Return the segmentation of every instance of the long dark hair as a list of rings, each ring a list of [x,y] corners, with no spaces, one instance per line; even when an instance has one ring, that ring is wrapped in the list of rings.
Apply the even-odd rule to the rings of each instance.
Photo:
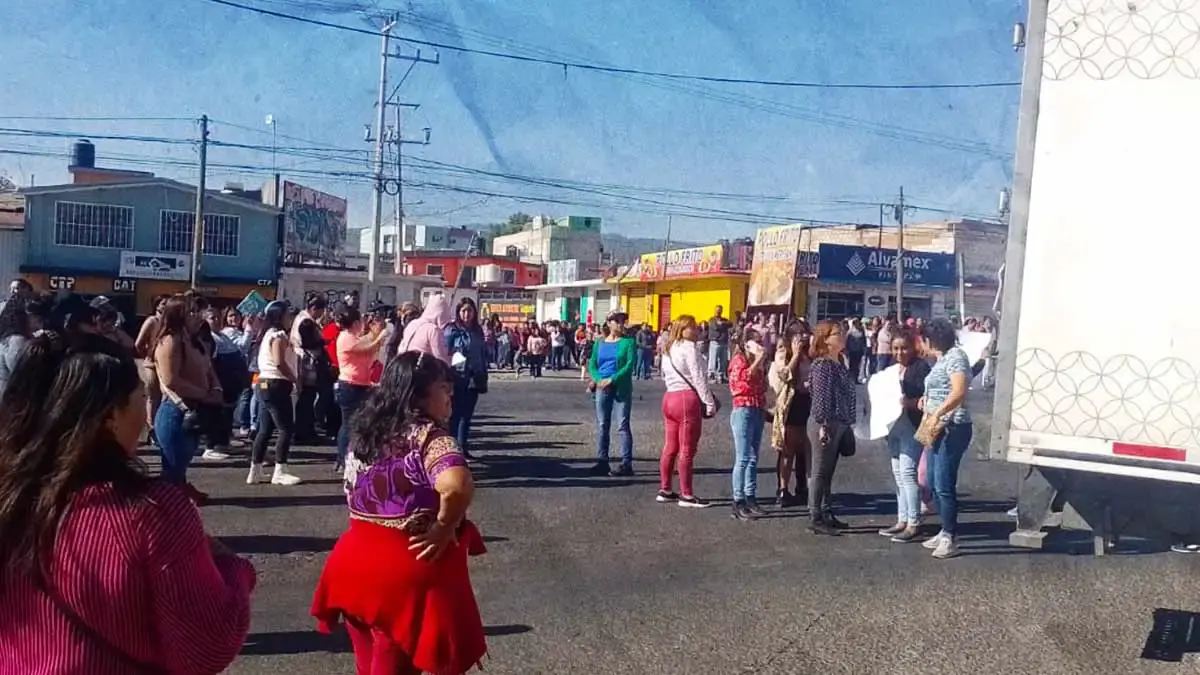
[[[116,409],[128,403],[140,385],[139,371],[131,356],[116,343],[100,335],[80,334],[68,336],[46,331],[30,341],[0,400],[0,500],[0,575],[32,574],[36,583],[44,583],[57,532],[72,496],[87,485],[110,482],[119,495],[132,498],[144,493],[148,482],[144,465],[119,444],[107,424]]]
[[[454,383],[455,374],[448,365],[432,355],[410,350],[392,359],[385,368],[378,386],[374,388],[352,419],[352,433],[351,445],[356,458],[365,463],[373,463],[387,446],[405,433],[412,424],[425,417],[425,413],[416,406],[427,397],[434,386],[441,382]]]
[[[470,331],[480,333],[482,332],[482,327],[480,323],[478,306],[472,298],[468,297],[464,297],[458,304],[455,313],[455,323],[466,328]],[[464,323],[461,319],[461,312],[464,307],[470,307],[473,311],[473,318],[469,323]]]
[[[15,335],[29,337],[30,333],[27,309],[28,301],[24,296],[17,295],[9,298],[0,314],[0,341]]]

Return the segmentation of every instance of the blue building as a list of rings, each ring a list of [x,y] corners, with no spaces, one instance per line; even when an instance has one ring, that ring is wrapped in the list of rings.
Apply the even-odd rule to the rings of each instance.
[[[25,253],[21,272],[39,290],[71,290],[86,296],[103,294],[111,297],[127,314],[150,314],[154,296],[190,289],[191,256],[196,200],[196,187],[149,174],[71,166],[76,183],[27,188],[21,191],[25,198]],[[204,232],[198,289],[221,304],[236,304],[252,289],[272,299],[279,275],[281,210],[234,193],[208,191],[205,203]]]

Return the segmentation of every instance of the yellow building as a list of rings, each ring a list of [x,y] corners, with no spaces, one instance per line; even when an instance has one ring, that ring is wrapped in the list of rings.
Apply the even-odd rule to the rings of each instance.
[[[648,323],[657,329],[663,328],[672,320],[686,314],[692,315],[699,321],[705,321],[712,317],[716,306],[722,306],[726,318],[745,311],[749,276],[744,264],[726,259],[725,248],[722,244],[646,254],[622,276],[613,278],[620,305],[629,315],[629,324]]]

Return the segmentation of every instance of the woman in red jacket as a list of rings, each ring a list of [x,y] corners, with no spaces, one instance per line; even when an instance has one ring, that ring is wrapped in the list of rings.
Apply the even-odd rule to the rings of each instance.
[[[250,593],[255,585],[255,569],[204,532],[199,513],[181,487],[148,477],[135,452],[145,424],[145,395],[136,364],[124,349],[100,335],[46,333],[31,339],[0,403],[0,551],[0,674],[93,675],[148,673],[203,675],[223,672],[240,652],[250,623]]]
[[[735,460],[732,473],[733,505],[732,517],[741,520],[752,520],[766,514],[757,501],[757,464],[766,420],[767,368],[766,352],[755,329],[745,328],[740,337],[731,340],[731,358],[728,371],[728,377],[733,403],[730,419],[735,451]]]

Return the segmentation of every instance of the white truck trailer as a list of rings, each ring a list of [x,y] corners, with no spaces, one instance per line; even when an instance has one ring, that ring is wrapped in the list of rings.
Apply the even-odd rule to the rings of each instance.
[[[1014,545],[1040,547],[1046,528],[1091,530],[1098,555],[1121,535],[1200,543],[1200,276],[1190,262],[1200,244],[1200,32],[1200,0],[1030,0],[999,343],[1000,352],[990,455],[1026,466],[1018,498],[1018,530],[1010,537]]]

